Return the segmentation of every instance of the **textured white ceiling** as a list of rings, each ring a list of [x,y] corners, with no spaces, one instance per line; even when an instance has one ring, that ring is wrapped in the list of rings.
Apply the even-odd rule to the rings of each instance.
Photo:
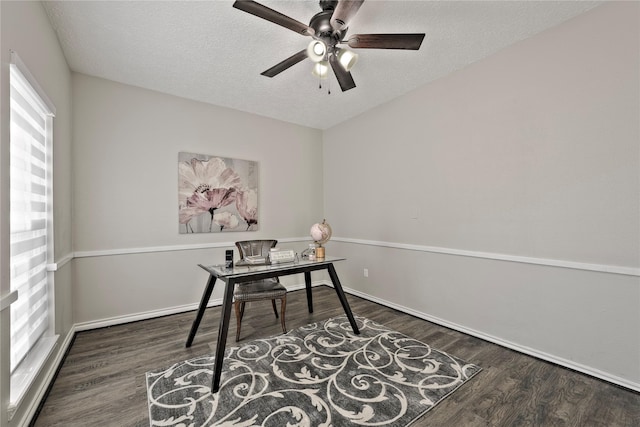
[[[319,129],[325,129],[481,59],[501,49],[569,19],[598,5],[601,1],[393,1],[367,0],[350,24],[349,34],[368,33],[425,32],[426,36],[420,51],[359,49],[360,58],[351,73],[358,87],[343,93],[333,75],[319,90],[317,78],[311,75],[312,64],[308,59],[271,78],[263,77],[260,73],[304,48],[311,39],[232,7],[233,1],[43,1],[70,67],[73,71]],[[317,0],[300,1],[262,0],[263,4],[304,23],[321,10]]]

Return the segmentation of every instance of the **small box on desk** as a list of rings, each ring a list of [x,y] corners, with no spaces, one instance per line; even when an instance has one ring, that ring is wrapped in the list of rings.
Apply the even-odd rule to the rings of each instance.
[[[270,262],[273,264],[283,263],[290,262],[294,262],[296,257],[295,251],[291,250],[271,250],[269,254]]]

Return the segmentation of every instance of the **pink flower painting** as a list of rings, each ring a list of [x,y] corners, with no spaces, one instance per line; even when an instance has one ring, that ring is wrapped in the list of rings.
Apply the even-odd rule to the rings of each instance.
[[[257,190],[253,189],[239,191],[236,195],[236,208],[241,216],[247,224],[247,231],[253,224],[257,225],[257,205],[258,201]]]
[[[257,162],[187,153],[179,153],[178,173],[179,177],[179,233],[192,233],[257,230],[258,225],[257,208],[258,193],[257,182],[258,175]]]

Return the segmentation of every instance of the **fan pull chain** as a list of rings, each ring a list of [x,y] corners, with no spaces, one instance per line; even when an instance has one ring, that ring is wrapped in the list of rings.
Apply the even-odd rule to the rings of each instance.
[[[331,94],[330,83],[331,78],[327,78],[327,83],[328,95],[330,95]],[[319,84],[319,90],[323,89],[322,88],[322,79],[320,75],[318,76]]]

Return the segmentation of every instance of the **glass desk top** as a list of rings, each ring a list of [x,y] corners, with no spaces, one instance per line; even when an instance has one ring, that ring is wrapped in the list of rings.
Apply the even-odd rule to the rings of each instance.
[[[316,266],[321,267],[325,265],[340,261],[346,260],[346,258],[336,257],[326,257],[322,259],[312,261],[304,259],[291,262],[272,264],[244,264],[234,263],[234,268],[226,268],[225,264],[209,265],[205,265],[199,264],[200,267],[216,277],[221,278],[231,278],[254,275],[262,273],[302,269],[300,270],[311,269]]]

